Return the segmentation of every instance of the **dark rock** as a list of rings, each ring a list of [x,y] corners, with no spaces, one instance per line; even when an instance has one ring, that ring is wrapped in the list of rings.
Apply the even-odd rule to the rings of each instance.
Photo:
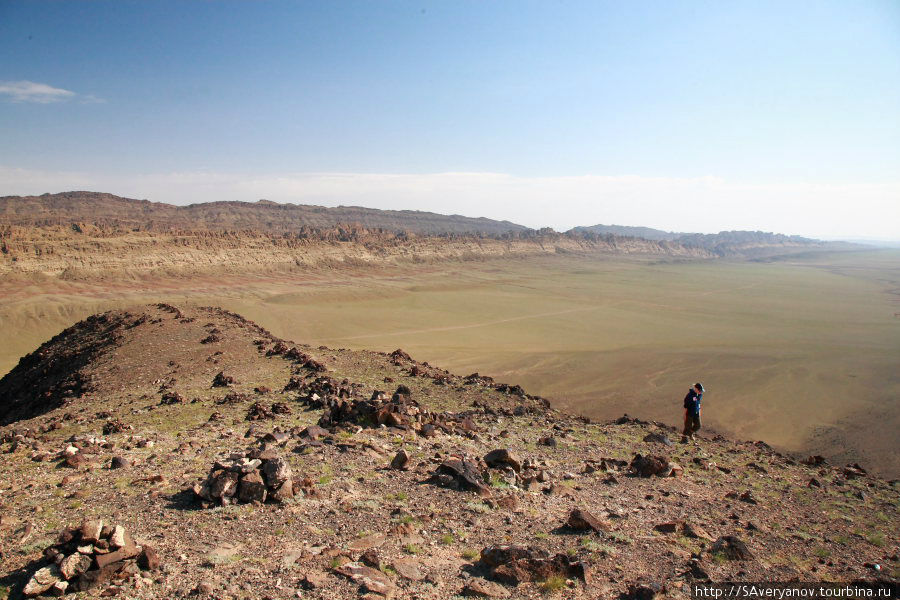
[[[399,470],[403,470],[407,469],[410,461],[410,457],[408,453],[404,450],[400,450],[395,456],[392,460],[390,465],[392,469]]]
[[[521,461],[518,456],[517,456],[508,449],[495,449],[488,453],[483,458],[484,462],[490,467],[502,467],[507,465],[517,472],[521,472]]]
[[[651,600],[664,589],[662,585],[658,583],[643,583],[639,582],[629,584],[626,592],[619,595],[619,600]]]
[[[116,456],[111,459],[110,468],[115,469],[124,468],[132,466],[132,461],[126,458],[120,456]]]
[[[445,459],[435,472],[436,482],[447,487],[451,486],[461,490],[471,490],[482,496],[492,496],[491,490],[486,484],[485,472],[478,463],[465,457],[454,456]],[[449,480],[445,477],[440,476],[450,476]]]
[[[665,477],[671,473],[672,469],[670,464],[667,458],[663,456],[653,455],[644,456],[637,453],[630,464],[630,468],[633,473],[642,477],[648,477],[652,476]]]
[[[735,536],[722,536],[716,540],[709,549],[709,553],[719,554],[730,560],[752,560],[754,557],[745,543]]]
[[[261,503],[265,502],[268,492],[265,484],[259,473],[255,471],[242,476],[239,483],[238,494],[238,501],[248,503],[256,501]]]
[[[227,375],[221,370],[213,379],[212,383],[212,387],[226,387],[235,383],[233,377]]]

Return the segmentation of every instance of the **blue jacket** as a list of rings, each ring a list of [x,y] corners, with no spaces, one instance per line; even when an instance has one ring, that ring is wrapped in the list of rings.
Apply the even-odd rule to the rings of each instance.
[[[691,388],[684,399],[684,408],[688,410],[689,414],[694,415],[699,415],[701,406],[702,393],[698,394],[694,388]]]

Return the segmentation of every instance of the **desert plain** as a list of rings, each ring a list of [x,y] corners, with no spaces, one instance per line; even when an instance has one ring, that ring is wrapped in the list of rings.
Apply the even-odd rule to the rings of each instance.
[[[253,320],[278,336],[315,346],[386,351],[401,348],[415,357],[463,375],[476,371],[550,399],[555,407],[601,420],[627,414],[677,425],[681,417],[681,400],[690,384],[701,380],[706,387],[703,418],[705,429],[748,440],[763,440],[783,451],[825,455],[835,461],[858,461],[887,478],[900,475],[900,250],[868,250],[848,252],[813,252],[766,260],[709,260],[638,256],[568,255],[495,258],[401,265],[324,267],[254,273],[146,274],[65,278],[39,275],[6,276],[0,282],[0,328],[5,338],[0,351],[0,372],[5,373],[23,356],[67,326],[94,313],[144,303],[168,302],[191,306],[220,306]]]

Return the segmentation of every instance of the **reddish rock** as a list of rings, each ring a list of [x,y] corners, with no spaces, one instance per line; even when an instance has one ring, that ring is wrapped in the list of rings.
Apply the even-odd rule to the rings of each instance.
[[[575,509],[570,514],[565,524],[570,528],[579,531],[585,531],[590,530],[596,532],[609,531],[612,525],[608,522],[597,518],[588,511],[580,509]]]
[[[265,503],[268,492],[265,484],[261,476],[258,472],[254,471],[244,475],[240,479],[238,490],[238,500],[245,503],[256,502]]]
[[[401,470],[407,470],[410,460],[410,455],[404,450],[400,450],[395,456],[392,460],[390,465],[392,469]]]
[[[508,598],[512,595],[506,588],[497,583],[481,579],[471,579],[464,587],[459,594],[466,597],[487,598]]]

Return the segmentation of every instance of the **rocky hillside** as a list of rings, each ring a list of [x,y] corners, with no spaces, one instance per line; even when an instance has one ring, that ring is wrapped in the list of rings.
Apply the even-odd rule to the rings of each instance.
[[[500,598],[687,598],[692,584],[738,580],[856,582],[897,590],[900,495],[897,484],[868,475],[862,465],[829,465],[823,458],[786,456],[761,442],[739,442],[708,434],[687,445],[667,426],[626,417],[603,424],[560,413],[516,385],[473,374],[461,376],[413,359],[399,349],[391,354],[310,347],[279,339],[239,316],[219,309],[157,305],[93,316],[46,342],[0,381],[0,533],[1,587],[9,596],[82,594],[134,598]]]
[[[330,229],[340,225],[353,224],[365,228],[396,232],[405,231],[420,234],[474,234],[497,235],[515,231],[524,232],[529,228],[506,221],[413,211],[382,210],[359,207],[327,207],[308,205],[283,204],[262,200],[255,203],[230,201],[203,203],[181,206],[119,197],[111,194],[82,191],[22,197],[16,196],[0,197],[0,224],[27,226],[77,226],[85,224],[116,230],[159,232],[185,230],[217,232],[247,230],[272,234]]]

